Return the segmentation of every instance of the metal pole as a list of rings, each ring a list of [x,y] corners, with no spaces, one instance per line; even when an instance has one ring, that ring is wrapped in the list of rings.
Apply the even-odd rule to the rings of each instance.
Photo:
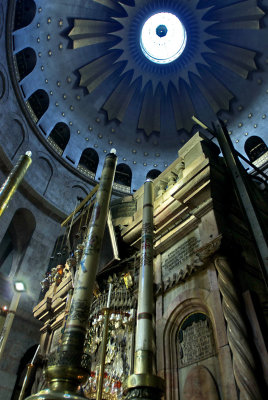
[[[101,349],[101,354],[98,385],[97,387],[96,400],[102,400],[103,382],[104,375],[105,369],[106,347],[107,346],[108,330],[110,314],[110,301],[111,295],[112,285],[110,282],[107,304],[106,308],[104,310],[104,316],[103,333]]]
[[[251,192],[248,188],[247,180],[245,179],[244,172],[238,159],[232,143],[227,131],[222,126],[218,121],[217,123],[213,124],[215,132],[227,166],[232,176],[241,207],[248,222],[248,226],[253,238],[261,270],[266,285],[267,287],[268,265],[268,250],[267,243],[262,230],[260,221],[254,205]]]
[[[34,364],[35,360],[40,348],[40,345],[38,345],[38,346],[31,362],[27,366],[27,370],[23,383],[20,393],[19,399],[17,400],[23,400],[24,398],[26,389],[29,383],[29,380],[33,370],[34,366]]]
[[[0,216],[1,216],[8,204],[10,200],[26,173],[32,161],[31,156],[32,152],[28,151],[20,157],[18,161],[12,169],[10,173],[2,186],[0,190]]]
[[[9,310],[5,321],[0,339],[0,360],[1,360],[9,335],[13,322],[18,305],[20,299],[21,293],[22,292],[15,292],[13,296]]]
[[[141,240],[141,261],[139,275],[138,306],[137,315],[136,337],[134,361],[134,374],[130,375],[125,383],[125,393],[127,393],[127,397],[136,400],[143,398],[154,400],[160,399],[164,389],[164,381],[159,377],[154,374],[154,361],[155,355],[153,342],[154,342],[153,314],[154,310],[153,279],[153,181],[147,180],[144,185],[143,214],[143,220]]]
[[[78,278],[75,285],[70,312],[67,321],[65,330],[62,339],[62,343],[49,361],[46,373],[49,388],[29,397],[28,400],[47,399],[53,400],[67,398],[73,400],[80,400],[86,398],[79,394],[80,386],[85,383],[90,372],[91,363],[89,355],[84,353],[84,344],[95,280],[100,257],[100,253],[108,212],[117,158],[115,154],[111,152],[106,157],[100,182],[99,189],[96,195],[96,201],[92,213],[79,270]]]

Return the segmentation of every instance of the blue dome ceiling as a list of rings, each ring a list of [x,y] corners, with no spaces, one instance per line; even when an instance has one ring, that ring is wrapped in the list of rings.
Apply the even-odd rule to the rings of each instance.
[[[23,0],[17,3],[28,4],[29,14],[13,10],[13,52],[16,83],[20,87],[21,98],[27,106],[28,117],[34,121],[36,132],[50,149],[74,167],[78,167],[81,155],[87,147],[97,151],[100,164],[111,147],[116,147],[120,163],[128,164],[133,173],[134,189],[141,185],[148,171],[155,169],[162,171],[176,158],[178,149],[190,138],[197,128],[190,117],[195,115],[208,124],[219,115],[226,120],[235,141],[240,140],[241,130],[245,125],[241,117],[244,112],[248,124],[255,115],[254,104],[260,104],[260,96],[267,96],[263,83],[267,67],[268,48],[265,9],[266,0],[259,5],[256,0],[217,0],[183,0],[179,2],[170,0],[126,0],[119,2],[113,0],[77,1],[71,0],[43,1]],[[140,47],[140,35],[143,24],[148,17],[159,11],[171,12],[179,17],[187,31],[187,44],[184,52],[177,60],[165,65],[155,64],[145,57]],[[68,128],[68,141],[63,149],[51,137],[62,138],[64,130],[54,129],[60,122]],[[241,134],[246,137],[258,122]],[[266,112],[262,109],[261,121]],[[23,26],[23,17],[27,24]],[[95,174],[89,175],[94,180]]]

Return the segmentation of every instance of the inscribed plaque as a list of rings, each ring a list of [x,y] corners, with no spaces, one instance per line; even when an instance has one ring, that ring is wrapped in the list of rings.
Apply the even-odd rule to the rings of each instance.
[[[215,351],[213,332],[209,318],[205,314],[201,313],[195,313],[186,318],[186,319],[182,324],[178,332],[178,341],[179,361],[180,367],[194,363],[209,357],[213,355]]]
[[[200,239],[199,232],[200,231],[196,230],[184,238],[174,245],[169,249],[162,255],[162,266],[163,276],[165,279],[170,276],[177,272],[184,266],[188,264],[191,264],[194,252],[200,245]]]

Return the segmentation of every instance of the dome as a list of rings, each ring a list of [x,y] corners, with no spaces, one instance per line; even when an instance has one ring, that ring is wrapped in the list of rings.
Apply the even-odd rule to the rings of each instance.
[[[47,1],[45,8],[41,2],[31,0],[23,0],[12,3],[14,7],[9,9],[10,28],[9,37],[9,63],[18,98],[27,119],[39,140],[64,166],[92,184],[98,180],[105,156],[114,146],[117,150],[118,163],[127,165],[132,171],[131,191],[137,189],[144,181],[148,172],[154,169],[162,171],[176,158],[178,151],[199,128],[192,119],[193,114],[209,126],[218,116],[226,122],[237,150],[243,153],[245,141],[251,134],[264,135],[266,90],[264,82],[267,68],[266,29],[263,22],[265,13],[255,0],[225,1],[183,0],[179,2],[172,0],[124,0],[120,3],[110,0],[78,3],[72,0],[67,0],[64,7],[58,2]],[[152,32],[155,49],[172,45],[167,56],[150,55],[143,37],[147,23],[160,16]],[[97,153],[98,167],[91,171],[78,167],[82,154],[88,147]]]

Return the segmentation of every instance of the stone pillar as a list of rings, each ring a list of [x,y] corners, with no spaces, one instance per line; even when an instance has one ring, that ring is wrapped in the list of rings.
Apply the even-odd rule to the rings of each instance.
[[[227,335],[229,343],[233,356],[233,369],[236,382],[240,392],[240,400],[259,400],[263,399],[256,377],[256,369],[253,355],[250,348],[247,333],[247,328],[242,316],[240,302],[236,292],[233,274],[230,266],[226,257],[222,255],[216,255],[214,261],[218,274],[218,282],[222,298],[223,313],[227,323]]]

